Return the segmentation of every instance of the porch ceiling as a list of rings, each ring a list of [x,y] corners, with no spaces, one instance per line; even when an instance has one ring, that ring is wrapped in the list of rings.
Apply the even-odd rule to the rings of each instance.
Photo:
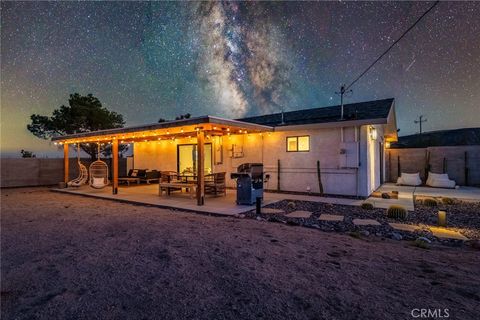
[[[116,139],[121,143],[126,143],[150,140],[159,140],[181,138],[191,137],[196,136],[197,131],[203,131],[208,135],[217,136],[234,134],[257,133],[273,131],[273,127],[249,123],[241,121],[233,120],[210,116],[203,116],[194,118],[171,121],[146,125],[111,129],[89,132],[68,135],[52,138],[52,141],[60,142],[61,144],[97,142],[108,142]]]

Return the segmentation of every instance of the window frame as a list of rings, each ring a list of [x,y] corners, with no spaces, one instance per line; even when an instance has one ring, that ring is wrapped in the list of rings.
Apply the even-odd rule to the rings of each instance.
[[[286,140],[286,152],[310,152],[311,145],[310,142],[310,135],[300,135],[298,136],[287,136],[285,142]],[[299,138],[303,138],[304,137],[308,137],[308,150],[299,150]],[[288,141],[289,138],[295,138],[296,140],[296,150],[289,150]]]

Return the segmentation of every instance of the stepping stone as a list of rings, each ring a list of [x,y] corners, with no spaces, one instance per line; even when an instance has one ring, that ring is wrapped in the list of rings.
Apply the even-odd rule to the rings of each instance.
[[[371,219],[353,219],[354,226],[355,225],[360,226],[373,225],[377,226],[381,225],[378,221]]]
[[[321,214],[318,220],[325,221],[342,221],[344,220],[344,216],[342,215],[337,215],[325,214]]]
[[[312,212],[306,211],[302,211],[299,210],[292,212],[286,215],[287,217],[294,218],[309,218],[311,216]]]
[[[284,213],[284,210],[272,208],[261,208],[261,212],[267,214],[273,214]]]
[[[448,239],[464,240],[469,240],[468,238],[464,236],[460,233],[456,231],[450,230],[446,228],[434,227],[429,227],[429,229],[432,233],[435,236],[439,238]]]
[[[389,223],[389,224],[392,228],[397,230],[413,232],[418,229],[421,229],[417,226],[408,224],[400,223]]]

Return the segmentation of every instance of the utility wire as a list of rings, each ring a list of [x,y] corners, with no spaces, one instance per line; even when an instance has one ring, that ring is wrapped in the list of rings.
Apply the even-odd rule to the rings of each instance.
[[[350,88],[364,75],[384,56],[412,29],[440,2],[441,1],[437,0],[434,4],[417,19],[414,24],[410,26],[407,30],[382,53],[372,64],[344,89],[344,91],[348,90]]]

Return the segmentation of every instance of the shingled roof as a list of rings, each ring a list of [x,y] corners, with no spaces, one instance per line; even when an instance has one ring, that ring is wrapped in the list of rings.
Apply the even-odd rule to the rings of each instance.
[[[336,122],[340,122],[341,105],[332,106],[284,112],[284,121],[282,125],[282,114],[280,113],[243,118],[236,120],[264,125],[273,126],[299,125],[308,124]],[[360,120],[387,119],[390,110],[393,105],[394,98],[349,104],[344,104],[344,119],[349,121]]]

